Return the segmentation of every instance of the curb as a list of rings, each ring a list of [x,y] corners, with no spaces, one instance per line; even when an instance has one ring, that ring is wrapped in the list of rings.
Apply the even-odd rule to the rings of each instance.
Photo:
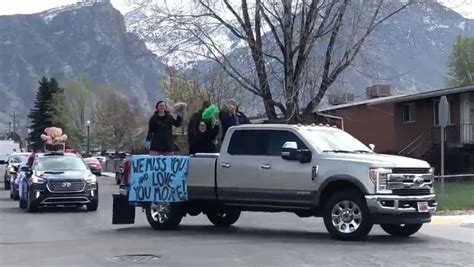
[[[457,216],[433,216],[432,219],[431,223],[436,224],[455,224],[463,226],[474,227],[474,215],[459,215]]]

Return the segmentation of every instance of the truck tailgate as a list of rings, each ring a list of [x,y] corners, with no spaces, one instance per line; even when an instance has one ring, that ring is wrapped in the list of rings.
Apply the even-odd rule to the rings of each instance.
[[[216,195],[216,180],[215,173],[218,154],[198,154],[195,156],[190,158],[188,175],[187,179],[188,197],[191,200],[215,200],[217,196]]]

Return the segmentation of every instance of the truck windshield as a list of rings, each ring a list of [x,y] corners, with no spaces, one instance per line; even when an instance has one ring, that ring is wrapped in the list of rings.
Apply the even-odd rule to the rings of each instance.
[[[33,167],[34,171],[83,171],[87,170],[87,168],[83,161],[79,157],[73,156],[45,156],[41,157],[38,157]]]
[[[330,153],[373,153],[368,147],[358,140],[349,134],[343,131],[336,129],[305,129],[303,133],[306,139],[310,141],[313,145],[323,152]]]

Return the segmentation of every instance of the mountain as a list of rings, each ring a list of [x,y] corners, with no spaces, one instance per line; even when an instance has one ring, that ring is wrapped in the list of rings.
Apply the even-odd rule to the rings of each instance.
[[[333,91],[354,92],[357,100],[365,99],[365,88],[374,84],[390,84],[394,93],[400,93],[424,91],[436,89],[446,86],[447,62],[456,36],[460,34],[466,36],[474,36],[474,20],[465,18],[454,11],[434,1],[425,1],[410,6],[405,10],[383,23],[368,39],[360,54],[349,68],[338,79],[329,92]],[[230,34],[219,36],[213,39],[224,41],[222,47],[235,48],[227,53],[227,57],[231,59],[233,66],[245,72],[252,63],[246,47],[242,45],[242,41]],[[146,15],[142,13],[135,11],[125,16],[128,28],[142,35],[140,26]],[[210,61],[196,61],[192,59],[193,63],[199,65],[198,69],[205,69],[212,68],[216,64]],[[313,62],[322,62],[321,51],[325,51],[323,46],[318,46],[314,49]],[[405,0],[393,0],[392,5],[399,5],[406,2]],[[274,88],[281,88],[278,81],[274,82]],[[160,47],[159,42],[150,47]],[[272,40],[272,37],[262,39]],[[348,39],[345,35],[343,39]]]
[[[53,9],[36,14],[0,16],[0,133],[4,131],[6,126],[11,119],[9,115],[15,109],[20,119],[20,127],[27,126],[26,115],[33,104],[34,96],[38,86],[38,81],[44,76],[57,78],[60,83],[72,80],[82,76],[89,80],[94,84],[109,84],[117,86],[123,94],[131,98],[133,102],[148,110],[150,104],[163,96],[160,86],[160,74],[165,66],[146,46],[136,35],[127,32],[123,17],[108,1],[89,0],[89,1]]]

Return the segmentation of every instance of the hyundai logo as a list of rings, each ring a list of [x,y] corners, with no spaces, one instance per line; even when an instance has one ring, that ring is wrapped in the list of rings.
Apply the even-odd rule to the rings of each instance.
[[[413,180],[414,184],[418,185],[422,185],[424,183],[424,179],[420,177],[418,177]]]
[[[69,182],[63,182],[62,185],[63,188],[70,188],[72,184]]]

